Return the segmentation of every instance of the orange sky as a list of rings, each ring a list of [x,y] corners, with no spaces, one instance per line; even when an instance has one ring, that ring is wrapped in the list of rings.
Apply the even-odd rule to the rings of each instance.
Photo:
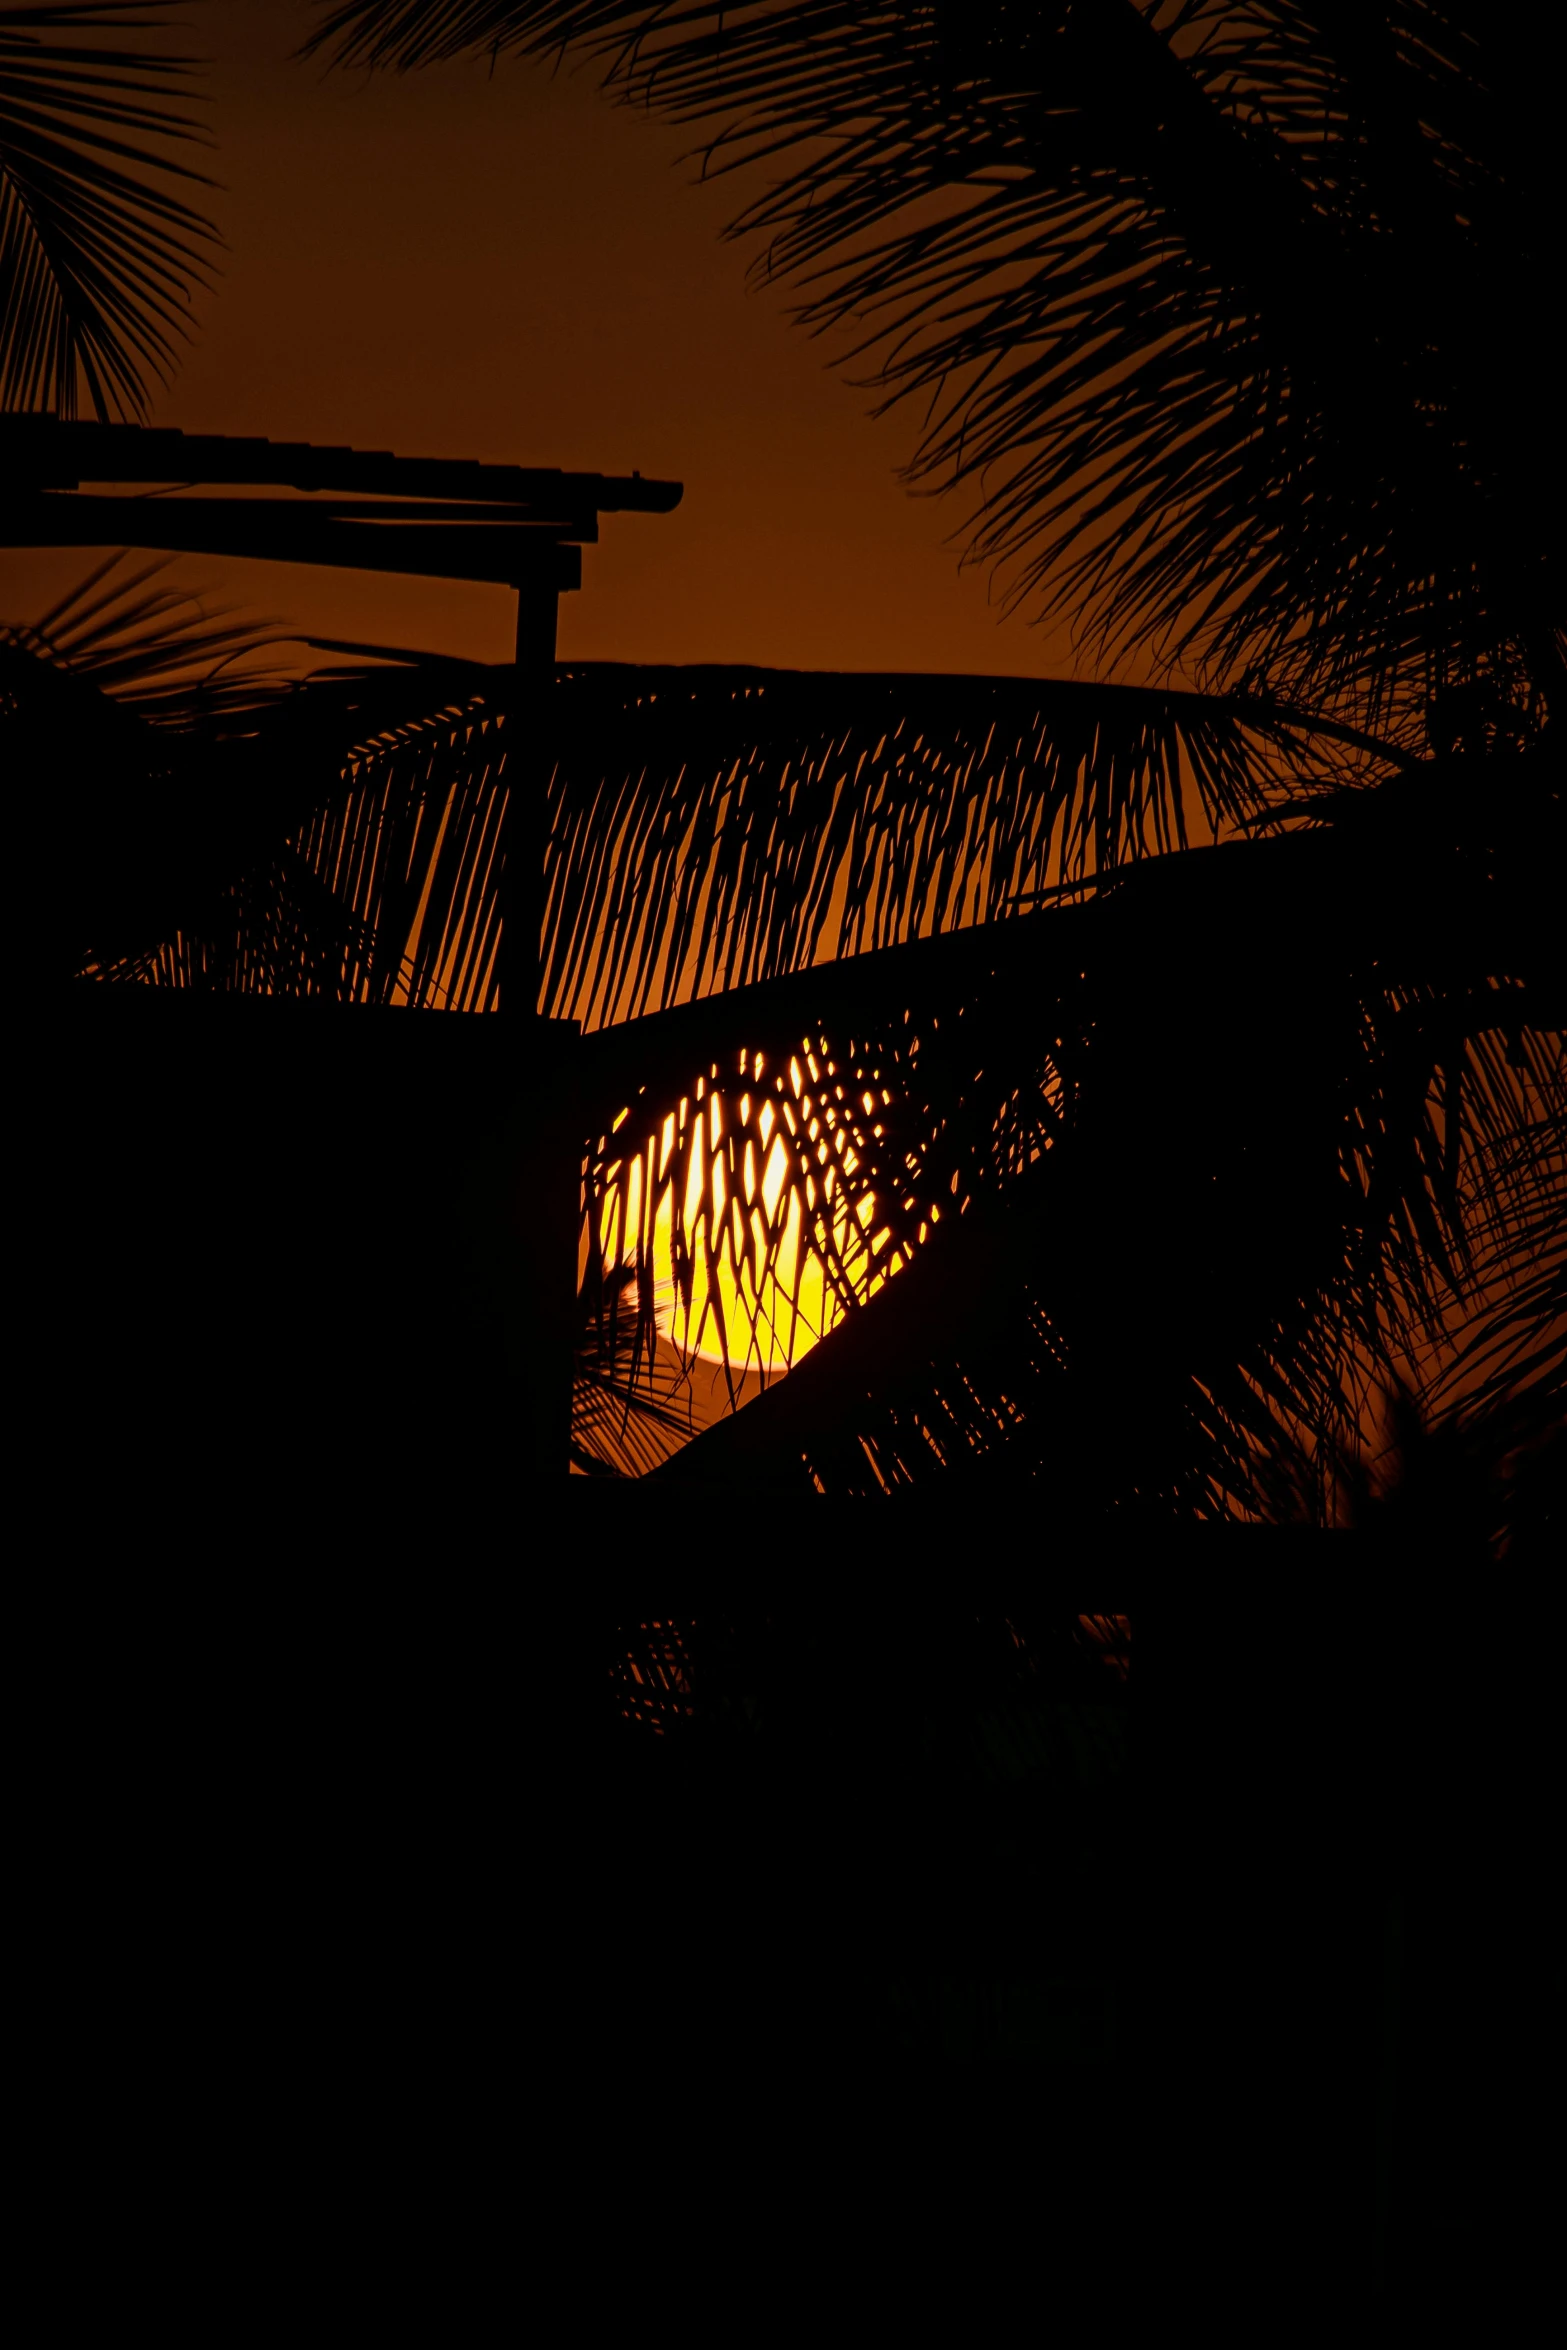
[[[221,289],[201,301],[199,338],[150,420],[180,427],[682,478],[686,502],[672,518],[606,517],[601,548],[586,551],[584,592],[562,599],[562,656],[1063,674],[1072,665],[1064,639],[1000,616],[982,572],[958,573],[958,503],[911,497],[893,474],[911,444],[912,420],[869,420],[870,397],[826,370],[826,349],[786,322],[786,296],[746,292],[746,251],[718,240],[741,195],[738,183],[700,188],[677,160],[690,137],[607,104],[589,72],[558,76],[515,61],[367,81],[287,61],[313,16],[293,0],[212,0],[188,10],[186,44],[210,54],[216,217],[230,247]],[[297,627],[499,659],[509,657],[511,597],[505,589],[190,560],[178,576]],[[0,618],[26,618],[85,558],[9,554],[0,559]]]

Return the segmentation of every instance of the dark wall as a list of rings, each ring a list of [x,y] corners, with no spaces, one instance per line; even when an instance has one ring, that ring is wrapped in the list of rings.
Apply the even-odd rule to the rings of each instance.
[[[57,1011],[33,1112],[39,1131],[22,1246],[48,1391],[42,1412],[60,1464],[53,1503],[62,1531],[93,1517],[106,1533],[155,1539],[161,1525],[222,1546],[282,1519],[297,1546],[336,1544],[345,1520],[376,1541],[409,1529],[405,1513],[475,1512],[564,1446],[567,1350],[575,1284],[575,1165],[550,1140],[565,1097],[561,1031],[540,1023],[520,1037],[499,1020],[158,989],[81,987]]]

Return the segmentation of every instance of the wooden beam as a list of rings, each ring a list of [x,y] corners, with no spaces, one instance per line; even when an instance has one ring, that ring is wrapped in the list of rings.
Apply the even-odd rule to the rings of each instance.
[[[591,517],[564,526],[529,523],[353,523],[320,513],[300,501],[147,499],[48,493],[0,498],[0,544],[20,547],[121,546],[518,585],[554,595],[581,585],[579,546],[560,543],[568,531],[575,540],[597,536]]]
[[[389,452],[212,435],[189,435],[170,429],[59,420],[39,415],[0,417],[0,476],[22,489],[75,489],[81,481],[271,486],[416,497],[500,500],[548,512],[668,512],[680,503],[684,486],[676,482],[476,462],[472,460],[400,458]]]

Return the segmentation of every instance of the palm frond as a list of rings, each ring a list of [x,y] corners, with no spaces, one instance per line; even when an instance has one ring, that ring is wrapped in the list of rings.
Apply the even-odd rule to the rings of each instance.
[[[205,135],[198,119],[178,109],[172,93],[195,69],[196,60],[162,51],[137,38],[167,29],[167,13],[140,0],[55,0],[55,4],[8,6],[0,18],[0,365],[0,400],[7,409],[46,409],[71,418],[84,400],[98,419],[143,415],[152,379],[167,379],[179,341],[190,336],[192,291],[211,284],[217,232],[175,189],[214,184],[172,151]]]
[[[159,584],[173,560],[165,556],[137,564],[121,553],[110,555],[33,621],[0,623],[0,646],[32,657],[91,685],[121,708],[157,727],[209,741],[247,729],[258,712],[272,705],[295,684],[291,665],[280,658],[286,642],[275,625],[241,618],[221,607],[211,608],[202,593]]]
[[[1543,388],[1552,379],[1538,294],[1564,226],[1539,33],[1520,9],[1407,0],[1376,12],[1253,8],[1228,0],[1172,9],[1107,0],[1076,7],[783,4],[666,8],[632,0],[351,0],[327,9],[317,40],[345,62],[403,66],[498,48],[596,56],[622,98],[710,128],[705,170],[765,169],[766,183],[734,225],[764,240],[761,274],[800,281],[809,326],[861,325],[859,350],[888,399],[923,402],[926,423],[913,478],[973,491],[973,551],[1007,569],[1019,599],[1067,611],[1101,645],[1157,644],[1170,656],[1267,666],[1294,691],[1343,692],[1413,732],[1433,691],[1480,678],[1521,704],[1562,682],[1564,482]]]
[[[546,1004],[593,1027],[903,939],[999,918],[1060,889],[1238,824],[1324,769],[1323,749],[1308,723],[1270,703],[1122,687],[988,678],[887,676],[724,669],[618,670],[607,665],[566,672],[553,719],[561,748],[552,791],[547,859]]]
[[[466,717],[463,703],[431,719],[427,678],[412,692],[419,718],[408,718],[409,681],[393,677],[298,689],[259,735],[224,747],[223,773],[205,770],[214,799],[226,799],[217,825],[191,829],[181,919],[159,936],[135,908],[140,938],[86,959],[84,974],[110,981],[331,997],[349,1003],[483,1010],[493,1004],[499,924],[499,841],[506,800],[491,757],[465,766],[463,787],[454,791],[445,773],[426,789],[433,750],[449,744],[454,724],[479,741],[494,740],[497,719],[483,704]],[[355,745],[354,727],[379,720],[372,741]],[[406,761],[424,757],[411,786]],[[401,759],[389,775],[382,763],[395,751]]]
[[[603,1259],[663,1272],[684,1311],[688,1343],[735,1348],[794,1334],[805,1254],[822,1310],[785,1387],[698,1440],[666,1474],[807,1482],[852,1495],[938,1475],[1083,1478],[1111,1507],[1286,1516],[1314,1505],[1301,1469],[1303,1430],[1321,1447],[1352,1437],[1365,1396],[1506,1279],[1544,1370],[1557,1275],[1529,1255],[1567,1210],[1559,1139],[1567,1127],[1560,988],[1505,977],[1477,985],[1493,942],[1481,937],[1461,986],[1396,980],[1384,924],[1346,922],[1336,955],[1301,952],[1346,871],[1341,844],[1308,837],[1196,861],[1216,882],[1196,892],[1190,860],[1164,860],[1122,881],[1094,906],[895,951],[886,1000],[911,1009],[889,1039],[851,963],[789,984],[798,1014],[808,986],[836,997],[836,1014],[799,1038],[795,1066],[715,1059],[673,1116],[652,1086],[599,1150],[612,1213],[597,1205]],[[745,991],[701,1005],[703,1039],[765,1033],[766,1012]],[[760,1201],[759,1101],[795,1102],[769,1195]],[[986,975],[975,958],[1005,942],[1006,958]],[[1249,972],[1250,1001],[1236,1004],[1233,969]],[[917,966],[947,964],[922,992]],[[1204,943],[1169,950],[1193,926]]]
[[[1519,1121],[1480,1146],[1489,1165],[1467,1171],[1466,1204],[1474,1233],[1464,1313],[1444,1318],[1438,1339],[1428,1345],[1412,1369],[1425,1410],[1438,1421],[1455,1412],[1481,1417],[1529,1410],[1537,1418],[1567,1409],[1567,1131],[1561,1113],[1560,1077],[1537,1104],[1541,1115]]]
[[[1152,691],[977,678],[930,679],[718,669],[630,670],[607,665],[564,670],[551,701],[543,1009],[596,1027],[915,936],[989,921],[1264,810],[1325,772],[1323,748],[1307,724],[1273,705]],[[383,944],[384,999],[461,1010],[489,1009],[496,999],[501,889],[500,847],[516,741],[533,742],[508,672],[434,663],[318,681],[270,717],[253,758],[290,773],[301,815],[267,847],[287,845]]]
[[[1339,1275],[1271,1321],[1257,1319],[1277,1272],[1239,1248],[1205,1259],[1212,1288],[1199,1318],[1171,1321],[1141,1285],[1102,1272],[1120,1237],[1108,1216],[1084,1213],[1086,1181],[1072,1182],[1064,1152],[1054,1195],[1009,1200],[988,1226],[969,1217],[924,1253],[739,1415],[700,1434],[657,1474],[707,1487],[779,1488],[852,1499],[915,1489],[972,1490],[977,1510],[1029,1489],[1039,1496],[1041,1535],[1071,1545],[1086,1518],[1230,1517],[1335,1520],[1343,1459],[1360,1445],[1370,1401],[1395,1378],[1418,1331],[1398,1315],[1398,1282],[1369,1277],[1357,1233],[1341,1232]],[[1515,1452],[1546,1442],[1562,1422],[1564,1303],[1560,1254],[1531,1263],[1522,1233],[1501,1253],[1509,1287],[1480,1317],[1464,1375],[1495,1361],[1498,1376],[1473,1388],[1466,1419],[1489,1412]],[[1567,1207],[1560,1167],[1537,1189],[1534,1222],[1559,1232]],[[1070,1260],[1073,1251],[1101,1273],[1092,1283]],[[1444,1399],[1440,1380],[1424,1393],[1433,1412]],[[1183,1184],[1165,1205],[1176,1211],[1193,1193]]]
[[[776,986],[703,1002],[704,1027],[741,1036],[693,1077],[675,1038],[624,1039],[643,1069],[643,1084],[587,1160],[585,1203],[588,1280],[634,1270],[645,1323],[678,1347],[720,1360],[727,1379],[775,1376],[921,1254],[930,1236],[1045,1152],[1061,1129],[1081,1047],[1081,1018],[1059,997],[1039,1032],[1007,1002],[1021,965],[1016,951],[985,954],[993,934],[977,932],[965,986],[949,957],[906,946]],[[603,1098],[606,1070],[589,1056],[588,1098]],[[1041,916],[1007,929],[1039,931]]]
[[[1006,1315],[983,1347],[961,1326],[942,1359],[894,1350],[937,1384],[867,1420],[874,1381],[839,1429],[866,1489],[979,1458],[1037,1462],[1045,1430],[1091,1423],[1083,1398],[1117,1393],[1105,1332],[1140,1322],[1148,1355],[1137,1443],[1120,1441],[1143,1506],[1283,1508],[1282,1426],[1342,1422],[1351,1367],[1407,1351],[1464,1290],[1482,1207],[1503,1234],[1541,1176],[1519,1124],[1560,1113],[1560,1079],[1543,1045],[1552,984],[1517,917],[1561,815],[1538,753],[1477,798],[1442,768],[1346,787],[1345,745],[1326,737],[1340,789],[1322,789],[1321,748],[1300,721],[1196,698],[1030,684],[586,669],[562,677],[548,870],[553,1012],[597,1014],[583,1059],[585,1308],[619,1436],[602,1457],[645,1470],[673,1431],[632,1404],[680,1410],[679,1378],[705,1353],[735,1398],[841,1354],[840,1325],[885,1329],[886,1303],[995,1213],[1012,1217]],[[494,1002],[500,831],[524,723],[505,676],[466,670],[443,708],[418,668],[343,677],[283,703],[236,753],[289,771],[295,811],[235,886],[154,953],[100,968],[105,976],[480,1010]],[[1048,1164],[1065,1261],[1034,1282],[1015,1193]],[[1183,856],[1176,848],[1189,803],[1215,828],[1253,808],[1306,829]],[[1413,861],[1402,806],[1412,793],[1432,818]],[[1059,903],[1062,870],[1093,884],[1091,905]],[[1480,876],[1485,919],[1457,926]],[[797,1414],[828,1374],[818,1365],[789,1408]]]
[[[375,934],[292,852],[285,850],[253,860],[234,884],[195,900],[180,928],[159,944],[115,958],[94,957],[84,965],[82,976],[102,981],[281,997],[310,997],[345,1003],[386,1001],[382,958]]]
[[[690,1400],[678,1364],[646,1361],[630,1274],[626,1273],[582,1290],[583,1315],[573,1367],[572,1462],[584,1475],[644,1475],[656,1468],[693,1432]]]
[[[356,1000],[366,974],[383,962],[363,914],[324,887],[298,846],[319,809],[346,795],[345,746],[396,731],[455,691],[460,707],[484,673],[466,664],[357,661],[300,681],[291,640],[159,584],[159,563],[124,573],[112,557],[38,620],[0,628],[0,737],[26,840],[32,963],[40,974],[80,971],[180,985],[281,986],[290,959],[268,947],[256,961],[247,942],[261,928],[298,940],[297,986],[314,993],[340,947],[347,956],[330,987]],[[312,926],[322,931],[320,955],[309,943]]]

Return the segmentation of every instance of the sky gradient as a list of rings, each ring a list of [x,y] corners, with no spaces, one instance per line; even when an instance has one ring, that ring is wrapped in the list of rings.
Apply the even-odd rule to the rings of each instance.
[[[180,428],[679,478],[685,503],[672,518],[606,517],[601,547],[586,552],[584,592],[562,599],[561,657],[1065,675],[1073,668],[1066,636],[1003,617],[983,571],[959,568],[961,503],[910,495],[895,474],[913,443],[914,417],[871,420],[872,396],[828,369],[829,347],[788,323],[788,294],[746,290],[748,248],[720,242],[745,183],[695,185],[689,135],[609,104],[590,70],[567,73],[513,60],[371,79],[289,60],[315,18],[294,0],[211,0],[189,11],[185,44],[209,55],[215,217],[228,246],[219,288],[198,301],[198,337],[148,420]],[[511,597],[505,589],[186,559],[178,578],[292,627],[496,659],[510,657]],[[26,619],[86,565],[83,556],[6,555],[0,565],[0,617]]]

